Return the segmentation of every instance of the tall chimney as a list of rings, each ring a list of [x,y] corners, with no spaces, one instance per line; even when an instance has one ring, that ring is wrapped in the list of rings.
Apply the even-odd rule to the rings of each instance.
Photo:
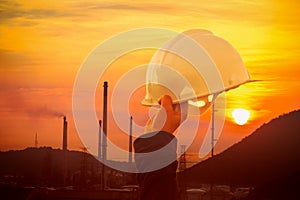
[[[67,128],[68,124],[66,120],[66,116],[64,116],[63,119],[63,141],[62,148],[63,150],[67,150]]]
[[[130,117],[130,128],[129,143],[129,163],[132,163],[132,121],[133,119],[131,115]]]
[[[102,133],[101,135],[102,129],[102,122],[103,121],[99,120],[99,126],[98,141],[98,160],[101,160],[102,155],[101,154],[101,149],[102,147],[101,148],[102,142],[101,144],[101,139]]]
[[[38,148],[38,133],[36,131],[35,140],[35,148]]]
[[[107,81],[105,81],[103,87],[104,87],[103,98],[103,124],[102,141],[102,164],[103,162],[102,169],[101,185],[101,189],[104,190],[106,187],[106,171],[105,166],[107,155],[107,91],[108,85]]]
[[[104,87],[103,100],[103,130],[102,149],[102,156],[103,162],[105,162],[107,157],[107,93],[108,83],[109,82],[105,81],[103,87]]]

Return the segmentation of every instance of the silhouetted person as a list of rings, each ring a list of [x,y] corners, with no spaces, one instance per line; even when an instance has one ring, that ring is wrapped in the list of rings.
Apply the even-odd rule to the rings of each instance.
[[[182,115],[180,110],[183,106],[178,104],[174,105],[170,96],[164,95],[159,102],[161,108],[152,119],[149,120],[146,129],[147,133],[136,139],[134,143],[135,157],[136,165],[139,172],[138,177],[138,182],[140,191],[139,195],[141,200],[175,200],[179,199],[179,194],[177,184],[176,176],[177,164],[178,166],[176,153],[177,147],[177,140],[173,134],[176,129],[178,128],[182,121],[186,120],[186,115]],[[160,150],[162,148],[164,149],[155,153],[156,150]],[[155,167],[155,171],[151,170]],[[154,152],[151,154],[148,152]]]

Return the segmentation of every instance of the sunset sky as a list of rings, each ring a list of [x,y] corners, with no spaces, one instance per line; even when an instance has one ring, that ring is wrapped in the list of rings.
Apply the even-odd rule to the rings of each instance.
[[[248,84],[226,93],[226,120],[222,134],[217,143],[216,152],[222,151],[251,133],[263,124],[280,115],[300,108],[300,84],[299,80],[300,72],[300,36],[299,16],[300,5],[299,1],[267,0],[263,1],[259,0],[240,1],[232,0],[215,0],[211,1],[197,0],[190,0],[173,2],[168,0],[135,1],[119,0],[112,1],[54,0],[49,1],[21,0],[0,0],[0,69],[1,73],[0,86],[0,150],[23,149],[29,146],[34,146],[34,139],[37,131],[39,146],[51,146],[55,148],[61,148],[62,138],[62,114],[66,115],[69,122],[69,149],[79,150],[82,146],[72,118],[72,94],[74,81],[82,63],[92,50],[99,44],[110,37],[124,31],[139,28],[150,27],[165,28],[180,32],[190,29],[198,28],[210,30],[216,35],[229,41],[239,52],[252,78],[260,81]],[[128,59],[122,63],[122,59],[115,62],[113,70],[99,81],[99,91],[96,102],[97,112],[101,113],[101,87],[104,79],[110,82],[109,94],[111,94],[116,79],[126,72],[126,66],[134,66],[148,63],[154,51],[148,50],[131,55],[127,55]],[[250,111],[250,120],[243,126],[235,124],[230,114],[234,108],[243,108]],[[126,138],[114,124],[110,115],[109,122],[109,131],[113,140],[117,141],[126,148],[127,142]],[[198,153],[199,143],[195,142],[188,151]],[[201,122],[205,125],[210,116],[208,111]],[[142,119],[136,119],[136,123],[145,123],[146,117]],[[196,139],[200,140],[204,137],[200,132]]]

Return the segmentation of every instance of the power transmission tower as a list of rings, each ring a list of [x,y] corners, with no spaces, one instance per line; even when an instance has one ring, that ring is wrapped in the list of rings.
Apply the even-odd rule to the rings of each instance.
[[[179,170],[180,172],[185,170],[186,168],[186,151],[185,153],[186,149],[186,145],[182,145],[180,146],[181,150],[181,155],[179,161]]]

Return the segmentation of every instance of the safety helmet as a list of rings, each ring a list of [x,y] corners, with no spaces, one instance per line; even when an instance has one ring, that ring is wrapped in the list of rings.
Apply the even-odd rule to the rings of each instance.
[[[216,96],[222,92],[235,88],[247,82],[251,81],[249,74],[239,54],[236,49],[223,39],[206,30],[196,29],[192,29],[179,34],[164,44],[162,48],[158,49],[152,57],[147,69],[146,80],[146,95],[142,102],[143,105],[150,106],[157,105],[159,100],[162,96],[167,94],[171,96],[174,103],[188,102],[189,106],[189,114],[193,110],[200,110],[200,114],[204,113]]]

